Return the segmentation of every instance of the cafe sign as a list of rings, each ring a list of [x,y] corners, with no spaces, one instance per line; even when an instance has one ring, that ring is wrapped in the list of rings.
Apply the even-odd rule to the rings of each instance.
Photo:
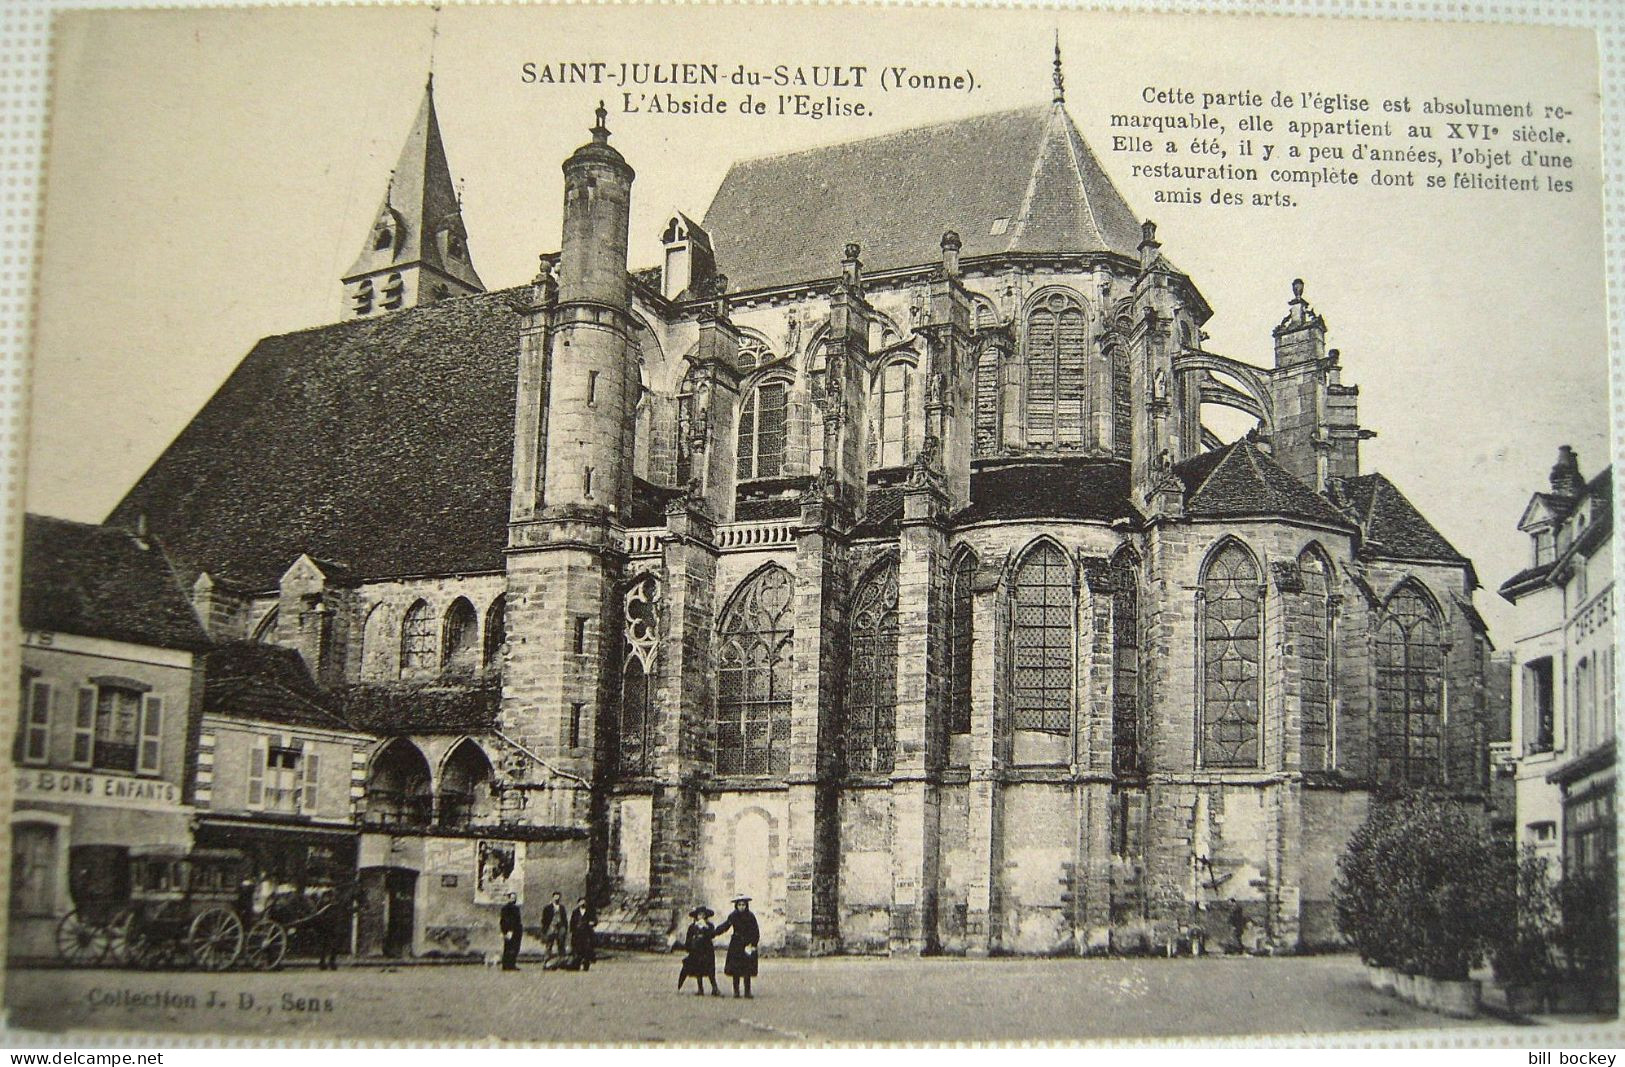
[[[146,810],[163,810],[175,808],[181,804],[180,786],[167,781],[63,770],[16,768],[15,799],[58,802]]]

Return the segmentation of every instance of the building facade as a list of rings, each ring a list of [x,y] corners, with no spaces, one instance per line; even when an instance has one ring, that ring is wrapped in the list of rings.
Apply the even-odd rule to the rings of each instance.
[[[10,919],[6,952],[10,957],[54,957],[56,931],[63,917],[85,903],[118,895],[131,845],[190,845],[192,809],[189,785],[196,760],[201,660],[207,641],[156,543],[128,531],[30,515],[25,519],[21,613],[23,637],[20,711],[14,741]]]
[[[1514,750],[1517,754],[1516,797],[1518,840],[1548,859],[1552,872],[1596,873],[1614,870],[1616,823],[1614,808],[1615,710],[1615,627],[1613,602],[1612,467],[1585,481],[1573,450],[1564,445],[1551,472],[1549,490],[1534,494],[1518,525],[1530,538],[1530,565],[1503,584],[1499,593],[1518,608],[1518,631],[1515,639]]]
[[[146,514],[199,588],[211,634],[296,647],[322,687],[379,711],[368,727],[389,736],[370,765],[409,742],[424,765],[375,792],[433,796],[446,713],[489,762],[489,823],[524,846],[526,884],[592,894],[611,933],[657,943],[677,934],[692,903],[753,895],[767,945],[784,952],[1060,953],[1226,940],[1239,913],[1255,943],[1286,951],[1335,939],[1329,892],[1341,846],[1381,790],[1426,786],[1482,805],[1488,786],[1489,654],[1472,567],[1383,475],[1361,470],[1358,396],[1298,281],[1260,364],[1203,347],[1211,307],[1114,187],[1066,111],[1058,63],[1050,104],[734,165],[700,222],[678,213],[662,228],[663,264],[631,271],[626,257],[635,174],[599,112],[589,140],[563,163],[564,239],[532,283],[503,291],[419,293],[386,315],[345,286],[347,322],[264,340],[114,512],[118,522]],[[391,237],[411,249],[438,216],[391,186]],[[1226,444],[1202,424],[1213,405],[1246,412],[1256,430]],[[438,884],[430,857],[375,858],[363,840],[361,860]],[[425,99],[408,153],[443,151],[432,100]]]

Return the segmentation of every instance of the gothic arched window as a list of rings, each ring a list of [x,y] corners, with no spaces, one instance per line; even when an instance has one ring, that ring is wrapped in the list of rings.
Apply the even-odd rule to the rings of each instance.
[[[477,666],[479,647],[479,633],[476,614],[472,605],[466,598],[458,597],[447,610],[443,622],[442,667],[449,672],[471,671]]]
[[[1029,311],[1026,326],[1026,438],[1029,444],[1081,444],[1084,439],[1087,380],[1085,318],[1081,303],[1068,293],[1053,292]]]
[[[758,384],[747,396],[740,410],[737,441],[737,477],[742,480],[776,477],[783,473],[785,455],[788,382],[775,379]]]
[[[652,773],[654,716],[652,679],[658,650],[657,604],[659,599],[659,587],[653,576],[646,576],[632,585],[623,598],[625,647],[617,734],[619,771],[624,776],[640,776]]]
[[[499,594],[487,609],[483,643],[483,663],[486,667],[499,666],[503,646],[506,642],[505,594]]]
[[[409,608],[403,619],[401,644],[400,673],[406,675],[434,670],[436,663],[436,620],[428,604],[420,599]]]
[[[1140,703],[1139,698],[1139,637],[1137,561],[1132,551],[1124,547],[1113,557],[1109,570],[1112,594],[1113,714],[1113,768],[1116,773],[1132,773],[1141,769]]]
[[[1261,761],[1261,594],[1259,569],[1250,552],[1232,541],[1209,560],[1201,580],[1201,714],[1200,761],[1204,766],[1220,768],[1257,768]]]
[[[1303,770],[1323,770],[1332,768],[1332,663],[1331,567],[1325,556],[1311,546],[1299,556],[1302,601],[1296,645],[1299,654],[1301,686],[1301,762]]]
[[[906,362],[894,361],[885,368],[872,390],[870,406],[874,431],[871,441],[873,465],[881,467],[897,467],[909,462],[910,442],[916,418],[914,411],[917,401],[917,375],[914,367]]]
[[[950,735],[971,733],[971,662],[973,635],[973,590],[975,574],[978,564],[974,552],[963,551],[954,564],[951,575],[948,630],[948,713],[947,730]]]
[[[845,727],[846,770],[852,774],[889,774],[894,766],[895,748],[898,628],[898,572],[896,560],[887,560],[873,569],[856,591],[851,616],[851,647]]]
[[[721,617],[717,714],[717,772],[722,774],[779,775],[788,771],[794,628],[792,575],[783,568],[771,564],[746,580],[732,597]]]
[[[676,396],[676,439],[674,448],[676,481],[679,486],[685,486],[692,475],[691,464],[692,436],[696,421],[699,398],[699,373],[697,367],[690,365],[679,384]]]
[[[1114,452],[1119,458],[1130,459],[1132,455],[1132,439],[1133,414],[1131,380],[1127,346],[1119,344],[1112,349],[1109,354],[1112,364],[1112,380],[1113,442]]]
[[[742,371],[749,371],[773,361],[776,358],[765,342],[755,337],[745,336],[741,338],[738,350],[738,365]]]
[[[1001,442],[1000,423],[1001,396],[999,378],[1001,351],[992,344],[985,344],[978,358],[975,375],[975,441],[977,454],[990,454],[996,451]]]
[[[1377,763],[1378,779],[1384,782],[1423,785],[1438,782],[1441,768],[1443,657],[1440,620],[1430,598],[1414,585],[1406,583],[1389,597],[1377,635],[1377,680],[1378,686]]]
[[[1018,567],[1014,577],[1012,638],[1013,652],[1012,683],[1015,729],[1063,734],[1069,731],[1073,692],[1075,591],[1073,568],[1065,553],[1052,542],[1042,542],[1029,551]]]

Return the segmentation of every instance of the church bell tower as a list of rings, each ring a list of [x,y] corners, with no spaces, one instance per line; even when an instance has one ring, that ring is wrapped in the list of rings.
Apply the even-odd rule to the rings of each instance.
[[[445,154],[434,103],[433,76],[429,77],[420,107],[360,253],[342,279],[346,318],[369,317],[450,297],[485,291],[472,263],[460,203]]]

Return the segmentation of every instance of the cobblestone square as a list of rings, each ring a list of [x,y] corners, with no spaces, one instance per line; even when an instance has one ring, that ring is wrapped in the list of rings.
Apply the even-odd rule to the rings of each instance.
[[[348,967],[335,974],[297,967],[274,973],[149,973],[114,970],[11,970],[5,997],[12,1029],[55,1031],[111,1030],[169,1034],[219,1033],[268,1039],[332,1037],[479,1041],[491,1037],[520,1042],[695,1043],[1035,1040],[1329,1035],[1423,1029],[1500,1030],[1515,1040],[1529,1030],[1492,1014],[1461,1023],[1424,1012],[1369,989],[1358,961],[1345,956],[1287,958],[898,960],[869,958],[765,959],[754,1000],[733,999],[722,978],[722,999],[676,991],[677,957],[626,955],[605,960],[588,973],[548,972],[533,964],[513,973],[473,965]]]

